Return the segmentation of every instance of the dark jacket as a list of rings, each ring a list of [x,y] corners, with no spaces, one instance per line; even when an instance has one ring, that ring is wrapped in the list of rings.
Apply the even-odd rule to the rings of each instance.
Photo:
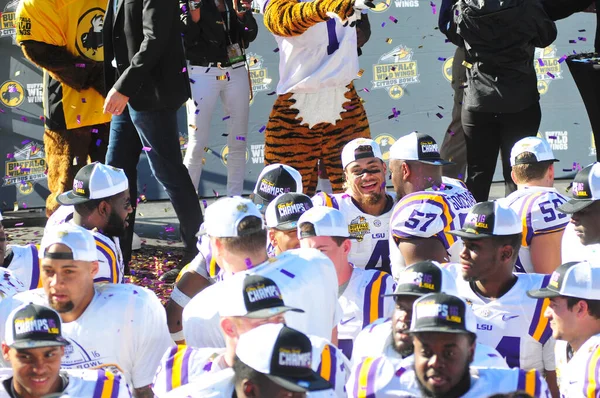
[[[225,31],[223,18],[213,0],[204,0],[201,5],[200,12],[201,18],[197,23],[193,22],[189,12],[187,0],[179,0],[181,11],[180,17],[186,52],[186,58],[192,62],[224,62],[228,61],[227,52],[227,47],[229,43],[228,36]],[[242,49],[248,48],[250,42],[254,41],[258,33],[258,26],[250,10],[246,11],[243,20],[239,19],[233,8],[232,0],[225,0],[230,12],[230,29],[229,33],[232,43],[238,43]]]
[[[109,0],[103,27],[105,79],[107,91],[113,86],[117,91],[129,97],[129,103],[135,110],[142,111],[179,108],[191,95],[179,24],[179,9],[177,0],[119,0],[117,12],[113,13],[114,0]],[[116,59],[117,71],[111,66],[112,58]]]
[[[536,74],[533,62],[535,47],[546,47],[556,39],[557,31],[554,23],[545,12],[539,0],[459,0],[453,7],[454,17],[446,34],[453,43],[465,47],[465,56],[467,64],[467,85],[464,92],[463,107],[470,111],[503,113],[516,113],[529,107],[539,100]]]
[[[600,54],[600,13],[597,12],[600,8],[600,0],[542,0],[544,8],[550,18],[555,21],[566,18],[574,13],[583,11],[591,5],[595,3],[596,9],[596,16],[597,22],[595,36],[595,52]]]

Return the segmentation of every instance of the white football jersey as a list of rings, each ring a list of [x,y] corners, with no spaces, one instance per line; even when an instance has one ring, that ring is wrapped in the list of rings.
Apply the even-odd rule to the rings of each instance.
[[[95,284],[95,293],[93,299],[83,313],[77,320],[63,324],[63,335],[71,344],[65,347],[65,354],[62,359],[62,367],[80,369],[98,368],[116,370],[124,374],[126,381],[134,388],[140,388],[151,384],[162,355],[172,343],[167,326],[165,311],[155,294],[148,289],[128,284],[105,284]],[[20,293],[0,303],[0,319],[5,319],[12,310],[22,304],[31,302],[37,304],[49,306],[46,294],[41,288]],[[4,336],[5,322],[0,322],[0,335]]]
[[[3,269],[0,273],[0,302],[4,301],[13,296],[19,293],[27,290],[26,286],[18,279],[14,275],[11,271],[7,269]],[[3,323],[5,318],[0,318],[0,323]],[[5,336],[2,333],[0,336]]]
[[[348,358],[352,357],[353,342],[363,328],[380,318],[391,316],[395,306],[394,298],[390,296],[384,298],[384,295],[392,294],[394,290],[394,282],[390,274],[378,271],[354,268],[351,277],[345,290],[339,298],[339,302],[343,312],[343,316],[338,326],[338,345]]]
[[[403,239],[422,238],[429,238],[434,237],[438,239],[449,253],[450,261],[459,261],[458,257],[462,248],[462,241],[448,232],[460,229],[470,209],[475,205],[476,201],[471,192],[467,190],[463,182],[458,180],[443,177],[443,186],[407,195],[400,199],[393,209],[390,224],[390,237],[389,242],[392,273],[395,279],[399,278],[399,273],[407,266],[398,247],[398,242]]]
[[[558,192],[555,188],[543,187],[524,187],[512,193],[505,198],[499,200],[516,212],[522,223],[523,233],[523,237],[518,259],[515,265],[515,272],[522,272],[533,273],[534,271],[530,253],[530,246],[534,236],[550,233],[563,231],[570,220],[570,216],[557,210],[557,208],[569,199]]]
[[[277,88],[277,94],[296,93],[313,93],[338,87],[344,87],[357,78],[359,69],[357,46],[356,28],[349,25],[343,26],[337,18],[330,18],[329,20],[315,24],[299,35],[285,37],[274,35],[279,49],[279,80]],[[269,4],[269,0],[257,0],[257,4],[261,13],[264,13]]]
[[[24,246],[16,245],[9,245],[8,248],[12,251],[13,256],[9,265],[8,263],[8,268],[18,280],[24,284],[27,290],[35,289],[41,287],[40,272],[40,265],[38,253],[39,245],[29,244]]]
[[[180,345],[169,348],[162,359],[154,381],[153,392],[159,398],[165,397],[167,393],[174,389],[189,383],[194,383],[201,380],[201,377],[207,373],[215,373],[228,368],[223,356],[225,348],[206,348],[198,349]],[[349,360],[333,345],[327,340],[314,336],[309,336],[312,346],[312,368],[335,387],[336,396],[340,398],[346,398],[344,387],[350,375],[350,367]]]
[[[368,357],[354,369],[346,386],[348,397],[388,397],[419,398],[423,396],[420,390],[416,374],[414,370],[412,361],[405,360],[398,365],[398,362],[384,357]],[[471,385],[469,391],[460,397],[467,398],[477,398],[488,397],[495,394],[524,391],[536,398],[552,398],[545,380],[537,370],[526,371],[521,369],[484,368],[470,367]]]
[[[392,347],[392,327],[390,318],[383,318],[363,329],[355,341],[353,356],[352,360],[353,368],[368,357],[377,357],[382,356],[398,361],[414,361],[414,356],[411,355],[403,359],[401,355]],[[505,360],[498,351],[484,344],[478,343],[477,342],[474,359],[470,366],[485,368],[493,367],[498,368],[509,368]],[[408,364],[413,362],[404,362]]]
[[[117,398],[131,398],[132,394],[125,380],[118,374],[107,371],[101,369],[97,370],[67,370],[63,369],[61,372],[61,377],[68,382],[62,393],[61,397],[84,398],[102,398],[106,397]],[[13,396],[9,392],[13,374],[12,368],[0,368],[0,398],[10,398]]]
[[[115,237],[111,239],[96,230],[90,230],[94,236],[96,243],[99,266],[98,272],[94,279],[95,282],[123,283],[124,265],[122,253],[120,247],[119,238]],[[45,232],[54,226],[68,222],[72,222],[74,210],[74,206],[60,206],[49,218],[45,227]]]
[[[563,264],[569,262],[589,261],[593,265],[600,266],[600,244],[583,245],[574,230],[575,226],[571,222],[566,226],[561,243],[561,260]]]
[[[269,259],[264,263],[239,274],[258,274],[273,280],[280,289],[284,302],[289,306],[303,309],[305,313],[286,312],[285,317],[287,325],[308,335],[316,335],[330,340],[334,328],[341,319],[341,309],[338,302],[338,289],[337,276],[332,261],[316,249],[294,249]],[[182,315],[184,335],[187,345],[198,348],[209,347],[224,347],[225,343],[220,329],[218,309],[215,304],[222,300],[227,300],[229,296],[224,290],[221,283],[216,283],[197,294],[185,307]]]
[[[509,368],[519,367],[526,370],[535,369],[541,372],[555,370],[554,351],[554,341],[550,324],[548,319],[544,317],[544,313],[549,303],[549,299],[541,300],[530,298],[525,294],[529,290],[537,289],[547,286],[551,275],[515,273],[517,280],[511,289],[501,297],[494,300],[485,299],[473,291],[469,283],[462,278],[460,264],[448,264],[447,268],[456,278],[457,290],[461,296],[472,308],[477,320],[477,341],[494,348],[505,358]]]
[[[556,369],[561,398],[584,397],[600,397],[600,333],[589,338],[579,349],[575,354],[569,353],[569,347],[567,342],[563,340],[557,340],[555,345],[556,361]]]
[[[339,210],[344,214],[348,227],[348,231],[353,238],[351,250],[349,254],[349,261],[357,267],[367,269],[375,269],[386,272],[391,273],[389,254],[389,225],[392,212],[392,206],[379,216],[373,216],[362,211],[355,203],[352,198],[348,193],[335,194],[328,194],[321,192],[312,198],[314,206],[325,206],[332,207]],[[396,194],[387,192],[389,203],[392,204]]]

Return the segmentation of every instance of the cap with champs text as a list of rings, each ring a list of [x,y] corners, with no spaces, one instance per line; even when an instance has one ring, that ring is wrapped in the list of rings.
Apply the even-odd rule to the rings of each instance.
[[[411,325],[409,333],[435,332],[450,333],[469,333],[476,334],[477,328],[476,319],[471,309],[463,299],[456,296],[443,293],[432,293],[421,297],[414,302]]]
[[[371,158],[375,157],[384,160],[379,146],[376,141],[368,138],[356,138],[345,145],[342,152],[342,167],[345,169],[347,165],[359,159],[366,158]]]
[[[49,228],[44,234],[41,241],[39,252],[42,258],[71,260],[78,261],[84,261],[89,262],[98,261],[95,237],[90,231],[82,227],[69,223],[64,223]],[[59,252],[48,253],[46,249],[55,244],[61,244],[66,246],[70,249],[71,253]]]
[[[469,239],[475,239],[488,238],[494,236],[499,236],[514,235],[522,232],[522,225],[516,213],[510,208],[498,201],[488,201],[478,203],[473,206],[465,218],[462,228],[459,230],[449,231],[450,234]]]
[[[259,319],[269,318],[290,311],[304,313],[302,309],[286,306],[279,288],[273,280],[260,275],[237,274],[223,281],[222,290],[226,298],[218,303],[219,309],[219,313],[221,317],[243,317]]]
[[[342,237],[351,238],[346,220],[344,214],[337,209],[325,206],[316,206],[303,213],[298,222],[298,238],[300,239],[317,236]],[[309,223],[313,225],[314,229],[314,233],[302,231],[300,227],[305,223]]]
[[[593,266],[588,262],[570,262],[560,265],[552,274],[547,286],[537,289],[527,291],[528,296],[534,298],[546,298],[562,296],[593,300],[600,300],[600,267]]]
[[[63,205],[73,205],[86,202],[95,199],[107,198],[120,193],[128,189],[128,180],[123,170],[97,162],[94,162],[83,167],[78,171],[73,181],[73,189],[57,196],[57,202]]]
[[[44,306],[31,303],[27,303],[18,307],[11,312],[6,320],[4,341],[7,346],[17,349],[23,349],[56,346],[65,346],[70,344],[62,335],[62,326],[61,319],[58,313],[52,309]]]
[[[515,143],[511,150],[510,161],[511,166],[522,164],[534,163],[546,161],[558,161],[555,157],[552,149],[549,143],[545,140],[541,138],[533,136],[534,137],[526,137]],[[521,159],[516,159],[521,155],[525,153],[530,153],[532,156]]]
[[[266,166],[261,172],[257,180],[253,193],[253,201],[259,210],[264,213],[268,204],[280,194],[290,192],[303,193],[302,175],[294,168],[287,165],[277,163]]]
[[[219,199],[207,207],[205,212],[204,221],[200,228],[198,235],[205,234],[214,237],[237,237],[246,236],[260,231],[265,228],[262,215],[256,206],[251,200],[243,198],[240,196],[228,197]],[[261,226],[259,227],[240,229],[240,222],[248,217],[255,217],[261,219]]]
[[[572,184],[571,193],[572,199],[558,207],[558,210],[564,213],[570,214],[578,212],[590,205],[595,201],[600,200],[600,162],[595,162],[579,171],[576,175]]]
[[[302,214],[311,208],[314,207],[310,197],[301,193],[285,193],[278,196],[272,201],[269,204],[265,213],[265,218],[267,227],[285,231],[296,229],[298,220]]]
[[[436,142],[430,135],[418,132],[414,132],[398,139],[390,148],[390,160],[396,159],[399,160],[413,160],[428,164],[439,166],[453,164],[452,162],[442,159]]]
[[[437,262],[428,260],[415,263],[402,270],[398,275],[397,285],[394,293],[384,296],[401,296],[405,295],[412,296],[422,296],[431,293],[437,293],[442,292],[454,295],[458,293],[455,280],[448,270],[444,268]]]
[[[236,354],[240,361],[256,371],[266,375],[269,379],[287,390],[294,392],[319,391],[331,388],[331,384],[312,369],[312,345],[310,339],[302,333],[281,324],[266,324],[242,334],[239,338],[236,349]]]

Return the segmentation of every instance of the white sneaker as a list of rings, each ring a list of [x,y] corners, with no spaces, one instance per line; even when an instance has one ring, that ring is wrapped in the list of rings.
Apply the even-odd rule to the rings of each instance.
[[[139,236],[134,232],[132,239],[132,246],[131,250],[134,251],[140,250],[141,248],[141,240]]]

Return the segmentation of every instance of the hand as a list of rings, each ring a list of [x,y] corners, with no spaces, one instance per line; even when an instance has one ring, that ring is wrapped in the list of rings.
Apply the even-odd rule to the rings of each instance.
[[[244,15],[247,10],[251,10],[252,5],[252,1],[250,0],[240,0],[240,4],[238,5],[238,1],[237,0],[233,0],[233,6],[239,18],[243,18]],[[242,6],[240,10],[239,6],[240,5]]]
[[[120,115],[123,111],[127,105],[129,98],[112,88],[109,92],[105,100],[104,107],[104,113],[110,113],[114,115]]]

